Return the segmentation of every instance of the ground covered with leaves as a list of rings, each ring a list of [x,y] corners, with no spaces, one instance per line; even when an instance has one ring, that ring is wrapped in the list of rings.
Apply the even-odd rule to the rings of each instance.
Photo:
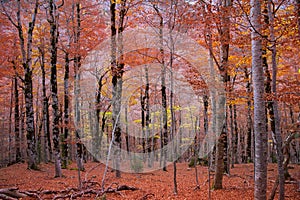
[[[109,170],[105,181],[105,186],[102,190],[101,183],[105,167],[102,163],[85,163],[85,171],[81,173],[82,185],[82,189],[78,191],[78,172],[75,164],[71,164],[67,169],[63,169],[63,177],[59,178],[54,178],[54,164],[40,164],[40,171],[27,170],[27,164],[17,164],[4,168],[0,169],[0,190],[11,189],[12,193],[16,191],[24,195],[23,199],[92,199],[96,197],[99,199],[136,199],[140,200],[153,199],[208,199],[208,192],[209,184],[207,167],[198,166],[197,169],[199,180],[199,187],[197,187],[194,168],[189,168],[187,163],[177,163],[177,171],[178,193],[176,196],[173,191],[173,166],[169,165],[167,173],[161,170],[143,174],[143,173],[133,174],[127,173],[123,173],[121,178],[115,178],[115,173]],[[221,190],[211,190],[211,199],[222,200],[231,199],[229,200],[240,199],[246,200],[253,199],[253,189],[254,185],[253,176],[253,164],[240,164],[231,169],[231,175],[224,175],[223,184],[224,188]],[[300,165],[290,165],[289,169],[292,179],[286,181],[285,187],[286,191],[286,199],[295,200],[300,198],[299,184],[300,176]],[[268,194],[270,194],[273,185],[276,178],[276,164],[269,164],[268,171]],[[211,176],[211,184],[213,180],[213,176]]]

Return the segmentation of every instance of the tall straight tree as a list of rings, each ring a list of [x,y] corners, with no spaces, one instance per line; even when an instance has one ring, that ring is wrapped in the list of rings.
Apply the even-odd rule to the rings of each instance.
[[[13,81],[14,87],[14,108],[15,106],[14,113],[14,124],[15,140],[16,158],[16,163],[18,163],[22,161],[21,147],[20,135],[20,126],[19,128],[20,123],[20,119],[19,102],[19,98],[18,81],[18,75],[15,62],[13,62],[13,66],[15,71],[16,71],[16,75],[14,77],[14,83]]]
[[[271,50],[272,52],[272,91],[274,96],[272,101],[273,111],[274,116],[270,119],[274,119],[274,127],[272,127],[272,132],[274,136],[276,147],[278,171],[279,193],[279,200],[283,200],[285,195],[284,196],[285,191],[284,184],[285,180],[284,171],[283,161],[284,161],[282,148],[283,144],[281,135],[280,118],[280,117],[277,98],[278,98],[277,89],[277,82],[276,84],[277,76],[277,63],[276,59],[277,55],[276,43],[275,32],[275,22],[274,17],[275,19],[275,13],[274,8],[270,5],[274,5],[271,0],[268,0],[267,4],[269,20],[270,37],[272,44]]]
[[[75,76],[74,83],[74,90],[75,106],[74,111],[75,109],[75,124],[79,127],[76,127],[76,156],[78,168],[78,170],[84,170],[83,159],[83,145],[80,140],[80,130],[81,132],[80,125],[81,117],[79,105],[79,97],[81,92],[80,89],[80,83],[81,75],[80,71],[81,61],[81,56],[79,51],[80,49],[80,44],[81,22],[81,8],[80,1],[75,1],[77,2],[73,2],[72,6],[73,14],[73,19],[72,21],[74,25],[73,28],[74,39],[74,43],[76,50],[74,58],[74,72]],[[79,179],[79,183],[81,182]],[[75,14],[75,19],[74,17]],[[80,180],[80,175],[79,178]]]
[[[50,57],[51,63],[51,76],[50,81],[51,85],[52,107],[52,129],[54,150],[55,168],[55,177],[62,177],[61,164],[60,148],[59,143],[59,120],[60,118],[58,104],[59,106],[58,100],[57,77],[57,55],[58,31],[58,19],[57,6],[53,0],[49,0],[49,13],[50,17],[49,17],[48,21],[50,25],[50,43],[51,59]]]
[[[50,127],[49,105],[49,99],[47,95],[46,79],[45,60],[45,53],[46,55],[45,48],[45,42],[43,37],[40,37],[40,44],[38,48],[39,52],[39,59],[42,75],[42,99],[43,103],[42,110],[42,118],[44,137],[44,148],[45,162],[51,161],[52,159],[52,155],[53,155],[51,142]]]
[[[21,7],[21,1],[19,0],[17,1],[16,16],[16,22],[13,18],[7,11],[4,1],[0,1],[5,14],[9,20],[13,25],[13,26],[17,28],[19,40],[21,55],[21,60],[24,71],[24,86],[26,117],[26,131],[27,145],[28,167],[30,169],[37,169],[37,156],[36,143],[35,130],[34,119],[33,98],[33,94],[32,71],[33,73],[32,64],[32,53],[33,33],[35,26],[36,18],[38,11],[39,6],[39,2],[40,1],[36,0],[33,6],[33,13],[31,13],[31,20],[28,24],[26,36],[23,31],[25,27],[23,26],[24,22],[22,22]],[[27,40],[25,43],[25,38]]]
[[[160,45],[159,50],[159,56],[160,60],[159,61],[161,65],[161,90],[162,114],[162,135],[161,139],[162,147],[162,153],[161,158],[163,158],[163,171],[167,171],[166,165],[167,157],[167,151],[165,146],[168,144],[168,135],[167,114],[167,104],[166,83],[166,67],[165,60],[164,55],[165,57],[164,48],[164,38],[163,40],[164,34],[163,30],[164,26],[164,20],[163,16],[161,12],[161,8],[158,7],[158,4],[153,4],[153,7],[159,17],[159,36],[160,42],[159,40]]]
[[[266,122],[264,94],[264,74],[262,62],[262,39],[260,35],[262,29],[261,20],[261,5],[260,0],[251,0],[250,3],[251,8],[250,13],[250,19],[252,27],[251,33],[252,55],[252,65],[253,81],[254,103],[254,117],[255,151],[255,162],[254,166],[255,170],[254,174],[255,178],[254,198],[257,200],[266,200],[267,178],[267,143]]]
[[[110,5],[111,23],[111,61],[112,83],[112,87],[113,85],[112,92],[112,117],[113,123],[115,127],[114,138],[113,144],[114,144],[116,148],[114,153],[115,159],[116,177],[121,177],[120,166],[120,159],[121,137],[121,133],[120,118],[118,117],[121,111],[121,107],[122,89],[123,81],[122,79],[124,70],[123,51],[123,42],[122,33],[125,28],[125,18],[127,11],[126,4],[126,0],[122,0],[118,3],[120,7],[119,12],[119,17],[118,26],[116,23],[116,14],[117,10],[116,8],[117,2],[112,0]]]

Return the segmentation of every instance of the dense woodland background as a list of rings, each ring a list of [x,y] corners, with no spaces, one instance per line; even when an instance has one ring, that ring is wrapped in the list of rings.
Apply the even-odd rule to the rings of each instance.
[[[61,177],[63,169],[75,160],[79,169],[84,170],[84,162],[97,161],[100,155],[105,154],[113,135],[113,144],[129,151],[144,153],[148,156],[132,159],[131,168],[134,172],[142,172],[147,163],[150,167],[156,160],[164,170],[172,166],[176,168],[176,162],[189,162],[191,166],[201,163],[209,166],[215,175],[214,188],[221,189],[223,173],[229,174],[236,164],[255,162],[255,199],[266,198],[267,163],[277,163],[279,175],[274,185],[280,185],[280,199],[284,198],[284,180],[288,178],[288,164],[300,164],[300,141],[299,137],[300,115],[300,0],[250,0],[191,1],[177,0],[156,1],[120,0],[113,1],[99,0],[84,1],[78,0],[23,0],[11,1],[1,0],[0,29],[0,89],[0,166],[4,167],[26,161],[29,169],[38,169],[41,163],[54,162],[55,176]],[[209,68],[225,88],[226,94],[217,94],[210,90],[198,69],[174,53],[174,49],[165,50],[163,38],[165,27],[172,32],[187,34],[206,50]],[[107,38],[111,38],[109,47],[110,57],[109,66],[96,66],[96,85],[92,102],[87,113],[81,110],[84,90],[80,87],[85,84],[81,76],[85,71],[84,64],[86,56]],[[121,32],[145,27],[157,28],[160,40],[157,49],[141,49],[123,55]],[[181,156],[172,165],[166,166],[173,159],[163,150],[155,157],[150,153],[168,144],[176,134],[182,134],[180,141],[189,145],[185,152],[179,152]],[[189,84],[197,98],[192,106],[183,104],[172,83],[183,79]],[[211,130],[214,134],[217,145],[205,151],[200,149],[205,145],[205,139]],[[122,157],[118,156],[118,151],[115,156],[116,177],[121,177]],[[94,153],[90,153],[81,141],[83,137],[90,146]],[[150,81],[151,74],[159,75],[155,83]],[[124,94],[131,85],[135,85],[134,91]],[[142,134],[141,138],[130,137],[130,131],[133,135]],[[173,192],[177,193],[176,178]],[[179,73],[183,76],[179,78],[174,73]],[[154,62],[158,67],[150,68]],[[126,117],[119,118],[119,113]]]

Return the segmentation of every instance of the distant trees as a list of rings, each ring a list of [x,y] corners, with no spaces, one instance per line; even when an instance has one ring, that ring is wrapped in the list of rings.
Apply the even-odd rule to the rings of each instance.
[[[15,162],[28,161],[28,168],[37,169],[39,162],[56,161],[56,176],[62,176],[60,167],[67,168],[70,160],[78,160],[78,169],[83,170],[83,161],[91,158],[95,161],[106,154],[106,144],[112,141],[116,147],[121,147],[113,155],[117,178],[121,176],[121,168],[126,164],[136,170],[149,169],[160,161],[164,171],[169,162],[178,155],[182,156],[176,162],[190,160],[208,146],[204,139],[209,136],[214,143],[218,140],[210,162],[216,170],[214,188],[221,189],[223,173],[229,173],[234,164],[251,162],[255,162],[255,199],[262,199],[266,198],[266,161],[278,163],[281,199],[284,194],[284,185],[283,168],[287,168],[288,162],[299,162],[299,140],[293,140],[299,114],[299,50],[299,1],[278,3],[270,0],[261,2],[251,0],[251,5],[245,1],[204,1],[195,4],[190,1],[175,0],[165,1],[130,1],[126,0],[114,1],[45,1],[31,0],[27,2],[16,0],[14,1],[1,1],[0,31],[0,40],[3,47],[0,51],[0,103],[0,125],[3,130],[0,134],[1,140],[1,159],[3,166]],[[219,93],[206,85],[210,84],[192,63],[192,58],[184,59],[175,50],[177,39],[176,31],[186,35],[207,49],[210,69],[207,73],[221,81],[227,93]],[[145,26],[157,31],[155,36],[144,39],[141,43],[150,39],[156,38],[156,45],[128,51],[123,35],[128,30],[144,29]],[[85,68],[86,56],[106,37],[111,39],[108,46],[110,58],[100,57],[110,66],[95,66],[89,71]],[[83,110],[86,91],[81,86],[87,83],[83,76],[86,72],[94,75],[95,83],[87,110]],[[131,152],[147,154],[141,159],[131,157],[129,165],[124,159],[123,150]],[[173,145],[172,141],[177,135],[180,146],[173,155],[169,155],[165,147]],[[182,95],[189,86],[199,98],[193,102],[194,107],[186,104],[193,97],[189,93],[186,98]],[[92,144],[92,155],[87,152],[83,143]],[[181,149],[192,143],[183,155]],[[190,51],[183,41],[184,51]],[[132,36],[131,41],[133,45],[137,38]],[[23,149],[27,149],[27,156],[23,154]],[[114,138],[111,131],[115,125]],[[26,128],[26,138],[22,135]],[[283,162],[283,156],[287,158],[287,162]]]

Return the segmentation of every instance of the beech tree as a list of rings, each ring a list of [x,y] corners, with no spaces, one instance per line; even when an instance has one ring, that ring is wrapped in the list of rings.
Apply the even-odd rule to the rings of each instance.
[[[33,7],[33,11],[34,12],[30,13],[31,17],[31,21],[28,22],[27,32],[25,36],[24,31],[24,26],[22,20],[24,14],[22,13],[23,9],[20,0],[16,2],[16,19],[14,19],[12,15],[7,11],[6,6],[7,8],[5,1],[1,1],[2,8],[5,14],[9,20],[17,30],[18,34],[20,47],[22,64],[24,71],[24,89],[26,113],[26,132],[27,144],[28,166],[29,169],[38,169],[37,160],[36,140],[35,133],[34,117],[33,100],[33,86],[32,75],[33,71],[32,66],[32,57],[33,33],[35,26],[39,5],[39,0],[34,1]],[[15,2],[12,2],[13,6],[15,6]],[[13,9],[12,13],[15,12]],[[26,38],[27,40],[25,44]]]
[[[126,4],[126,0],[121,0],[119,4],[120,5],[118,18],[116,17],[117,7],[116,9],[117,2],[111,1],[110,5],[111,25],[111,62],[112,84],[112,120],[115,127],[114,138],[113,144],[117,147],[114,152],[115,159],[116,177],[121,177],[120,166],[120,159],[121,137],[121,131],[120,120],[119,116],[121,111],[122,85],[123,85],[122,75],[123,77],[124,68],[123,70],[125,64],[123,58],[123,44],[122,33],[125,28],[125,18],[127,11]],[[119,23],[116,23],[117,18]]]
[[[254,103],[254,123],[255,145],[255,162],[254,166],[255,170],[255,178],[254,198],[258,200],[262,200],[266,199],[267,179],[267,135],[265,127],[266,127],[265,103],[264,100],[264,76],[262,62],[262,39],[260,35],[262,29],[261,20],[261,4],[259,0],[250,0],[251,9],[250,18],[252,26],[251,34],[252,56],[252,67],[253,81]]]
[[[62,176],[61,167],[61,159],[60,150],[59,139],[60,141],[59,135],[60,131],[59,130],[59,120],[60,116],[58,108],[59,104],[58,100],[57,77],[57,46],[59,33],[58,26],[58,16],[57,9],[62,5],[58,6],[57,6],[55,2],[53,0],[49,0],[49,13],[50,17],[49,17],[48,21],[50,25],[50,40],[51,48],[50,46],[51,52],[51,76],[50,80],[51,84],[52,108],[52,125],[53,125],[52,129],[53,139],[54,148],[55,170],[55,177],[60,177]]]

